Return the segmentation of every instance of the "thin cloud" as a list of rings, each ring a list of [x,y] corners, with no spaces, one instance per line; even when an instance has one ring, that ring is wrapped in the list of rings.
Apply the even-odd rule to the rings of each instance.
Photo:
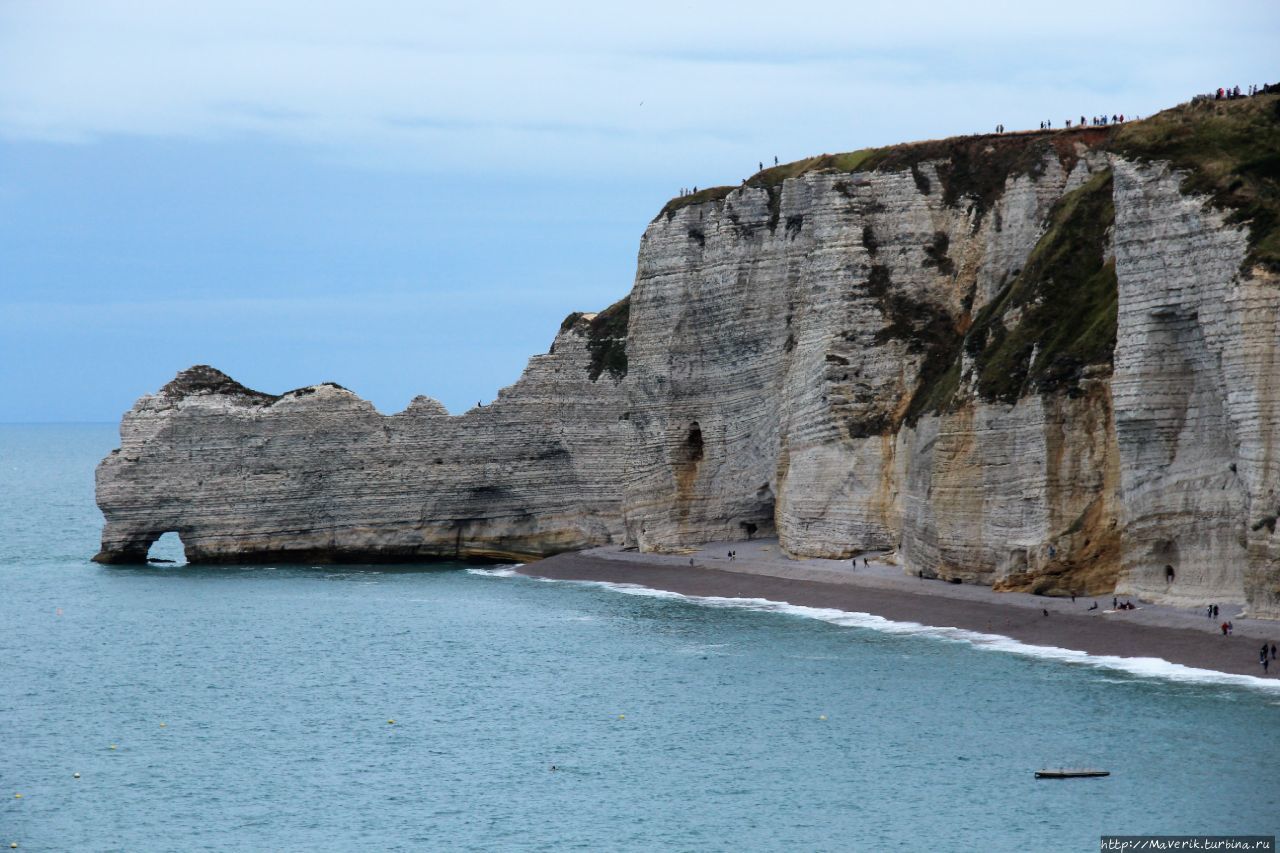
[[[891,142],[905,134],[942,135],[1097,109],[1134,112],[1173,101],[1266,67],[1280,16],[1271,2],[1238,3],[1229,15],[1205,15],[1201,5],[1078,2],[1070,15],[997,3],[766,4],[657,2],[636,6],[566,3],[423,4],[390,0],[345,4],[225,2],[203,5],[114,0],[80,3],[45,0],[7,4],[0,13],[0,136],[73,143],[124,135],[184,138],[260,137],[313,147],[317,154],[413,169],[567,173],[632,172],[656,174],[692,156],[681,148],[694,138],[714,141],[695,161],[744,163],[781,149],[799,157],[836,139],[862,144]],[[1168,62],[1159,80],[1143,69]],[[739,176],[738,165],[719,179]]]

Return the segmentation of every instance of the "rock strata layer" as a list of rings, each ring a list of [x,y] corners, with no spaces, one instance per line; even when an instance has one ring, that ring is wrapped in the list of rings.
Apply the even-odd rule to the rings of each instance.
[[[533,358],[521,379],[490,404],[454,418],[436,401],[420,396],[403,412],[386,417],[351,392],[332,383],[303,388],[276,397],[250,391],[212,368],[201,366],[186,370],[158,393],[141,399],[121,422],[121,445],[97,469],[98,499],[106,517],[100,562],[138,562],[163,532],[177,531],[190,562],[382,562],[437,558],[529,559],[620,539],[622,528],[618,472],[625,462],[624,390],[614,379],[589,380],[592,315],[581,315],[558,335],[551,353]]]
[[[1090,128],[1074,132],[960,139],[815,159],[763,172],[743,184],[672,200],[644,232],[631,296],[603,312],[567,317],[552,347],[491,405],[454,417],[426,397],[387,417],[343,388],[324,384],[273,397],[248,390],[209,367],[191,368],[124,416],[121,446],[98,469],[98,502],[106,516],[101,561],[140,561],[160,533],[177,530],[191,562],[402,560],[428,557],[525,559],[604,543],[671,552],[709,541],[774,534],[792,556],[849,557],[868,549],[896,549],[907,572],[1050,594],[1121,592],[1174,603],[1245,601],[1255,615],[1280,616],[1280,545],[1275,542],[1280,424],[1280,280],[1267,260],[1268,238],[1243,218],[1236,198],[1196,183],[1197,171],[1138,150],[1144,139]]]

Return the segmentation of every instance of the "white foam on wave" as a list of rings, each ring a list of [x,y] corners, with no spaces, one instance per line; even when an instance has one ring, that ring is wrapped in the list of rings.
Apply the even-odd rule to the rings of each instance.
[[[930,626],[915,622],[890,620],[873,614],[799,605],[759,598],[734,598],[710,596],[694,596],[627,583],[603,581],[559,581],[555,579],[536,577],[531,579],[556,583],[563,582],[590,585],[629,595],[665,599],[679,599],[709,607],[776,613],[814,619],[845,627],[867,629],[894,635],[926,636],[945,641],[965,643],[980,650],[1001,652],[1077,665],[1121,671],[1134,676],[1205,685],[1244,687],[1280,693],[1280,680],[1225,673],[1178,664],[1157,658],[1096,655],[1065,648],[1027,644],[1006,636],[951,627]],[[516,576],[517,572],[511,570],[500,577]]]
[[[518,574],[517,570],[525,564],[513,564],[490,568],[481,568],[469,567],[465,569],[467,573],[484,576],[502,578],[507,578],[514,577]]]

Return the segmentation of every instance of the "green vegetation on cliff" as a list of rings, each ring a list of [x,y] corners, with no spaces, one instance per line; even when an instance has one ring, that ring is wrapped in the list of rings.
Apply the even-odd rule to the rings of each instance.
[[[1261,265],[1280,272],[1280,92],[1241,99],[1187,103],[1164,111],[1149,118],[1120,125],[967,136],[821,155],[765,169],[745,180],[742,186],[770,190],[772,207],[781,203],[779,189],[785,180],[811,173],[893,172],[910,171],[922,193],[934,191],[923,164],[934,163],[944,202],[953,206],[967,199],[974,205],[976,224],[1004,190],[1006,179],[1021,174],[1038,174],[1044,167],[1046,153],[1053,149],[1068,172],[1079,155],[1079,147],[1109,151],[1131,159],[1167,162],[1188,173],[1183,191],[1210,196],[1215,205],[1232,211],[1232,221],[1250,226],[1250,251],[1244,266]],[[670,218],[681,208],[725,198],[738,187],[722,186],[671,199],[658,215]]]
[[[625,378],[628,368],[626,346],[629,318],[630,296],[617,302],[596,315],[589,323],[587,331],[590,356],[589,378],[595,382],[606,370],[615,381]]]
[[[1131,160],[1167,162],[1184,173],[1183,192],[1208,197],[1214,206],[1229,212],[1231,222],[1249,226],[1249,250],[1242,267],[1246,275],[1256,265],[1280,273],[1280,93],[1272,91],[1251,98],[1185,103],[1144,120],[1109,126],[961,137],[822,155],[765,169],[744,181],[742,186],[769,192],[770,230],[778,225],[783,182],[811,173],[909,172],[921,194],[939,193],[945,205],[970,209],[975,229],[1003,192],[1011,176],[1041,174],[1052,153],[1068,173],[1085,150],[1110,152]],[[1118,295],[1114,260],[1106,257],[1114,217],[1112,173],[1106,170],[1057,202],[1024,268],[975,316],[966,301],[961,316],[893,291],[886,267],[874,263],[867,286],[890,321],[880,337],[906,341],[911,352],[923,355],[917,389],[904,415],[908,422],[952,406],[961,383],[962,362],[971,359],[975,392],[984,399],[1011,403],[1030,393],[1078,392],[1087,366],[1109,371],[1116,338]],[[670,200],[659,215],[670,219],[683,207],[724,199],[737,188],[723,186]],[[945,271],[952,264],[943,241],[926,246],[927,263]],[[873,257],[878,243],[869,227],[863,233],[863,245]],[[848,183],[836,182],[835,190],[851,195]]]
[[[606,370],[615,381],[625,378],[628,368],[626,347],[629,319],[630,296],[627,296],[592,317],[585,325],[585,331],[590,359],[588,370],[589,380],[596,381]],[[583,312],[571,312],[561,323],[560,334],[575,328],[587,315]]]
[[[1094,365],[1110,367],[1116,338],[1118,294],[1114,260],[1107,257],[1108,233],[1114,222],[1111,172],[1107,169],[1058,201],[1051,214],[1048,227],[1033,250],[1024,269],[975,317],[966,334],[942,334],[944,326],[934,325],[929,356],[921,370],[920,382],[906,414],[910,424],[926,413],[944,411],[952,405],[960,384],[962,354],[972,358],[975,387],[983,399],[1012,403],[1027,393],[1078,392],[1084,367]]]
[[[1246,270],[1256,264],[1280,273],[1280,94],[1266,94],[1244,99],[1216,101],[1207,100],[1167,110],[1150,118],[1117,127],[1108,147],[1126,158],[1169,162],[1176,168],[1188,172],[1182,187],[1183,192],[1210,196],[1215,206],[1232,210],[1232,221],[1250,224],[1250,250],[1245,262]]]
[[[779,204],[781,186],[786,180],[812,173],[849,174],[859,172],[909,172],[921,192],[929,194],[934,191],[933,183],[921,167],[926,162],[934,163],[944,202],[952,206],[967,198],[973,202],[979,220],[1003,191],[1007,178],[1020,174],[1039,174],[1044,166],[1044,155],[1053,149],[1068,170],[1075,164],[1077,141],[1092,148],[1106,140],[1109,131],[1105,128],[1084,128],[1067,132],[1065,137],[1055,132],[1034,132],[1000,135],[978,135],[863,149],[839,154],[825,154],[765,169],[745,180],[741,187],[719,186],[669,200],[655,219],[665,216],[668,220],[681,208],[723,199],[740,187],[767,189],[770,193],[771,205]]]
[[[1051,214],[1049,227],[1032,252],[1023,271],[977,316],[966,338],[965,349],[975,360],[978,393],[986,399],[1013,402],[1029,390],[1044,392],[1076,389],[1084,365],[1110,364],[1116,340],[1118,293],[1114,259],[1104,257],[1108,247],[1107,233],[1113,224],[1112,175],[1108,169],[1060,200]]]

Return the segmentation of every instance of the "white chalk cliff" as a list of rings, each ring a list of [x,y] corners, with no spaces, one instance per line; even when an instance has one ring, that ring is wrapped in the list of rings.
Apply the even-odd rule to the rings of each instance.
[[[1280,157],[1280,97],[1269,95],[1244,101],[1178,108],[1141,126],[956,139],[820,158],[767,170],[744,184],[672,200],[643,233],[632,294],[603,313],[568,317],[552,347],[490,405],[453,417],[427,397],[388,417],[343,388],[324,384],[273,397],[248,390],[209,367],[192,368],[124,415],[120,446],[98,468],[98,502],[106,517],[101,562],[140,562],[158,535],[177,530],[192,562],[531,558],[608,542],[659,551],[751,534],[776,535],[790,555],[831,557],[893,547],[908,572],[1049,593],[1118,591],[1181,604],[1240,601],[1255,615],[1280,617],[1280,496],[1280,281],[1264,205],[1277,180],[1254,160]],[[1237,185],[1190,157],[1201,129],[1228,122],[1249,140]],[[1167,123],[1183,134],[1169,147]]]

